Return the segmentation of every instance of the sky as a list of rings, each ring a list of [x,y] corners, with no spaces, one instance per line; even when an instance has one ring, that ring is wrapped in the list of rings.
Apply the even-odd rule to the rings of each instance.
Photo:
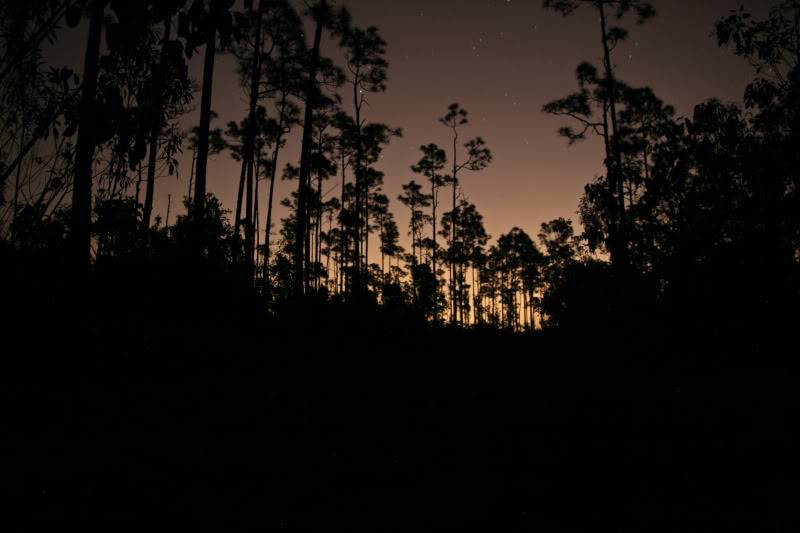
[[[419,146],[433,142],[451,151],[449,131],[437,121],[455,101],[468,111],[470,122],[463,129],[463,138],[484,137],[495,158],[488,170],[460,175],[464,195],[483,215],[487,231],[495,238],[516,226],[535,236],[543,222],[562,216],[578,222],[576,211],[584,186],[603,171],[603,152],[598,138],[569,147],[556,131],[568,121],[543,114],[542,105],[576,90],[575,67],[584,60],[599,64],[601,53],[597,16],[586,7],[567,18],[542,8],[540,0],[408,0],[401,1],[341,0],[352,12],[355,26],[376,26],[388,44],[389,79],[387,93],[369,97],[366,119],[403,128],[404,136],[388,145],[378,166],[385,174],[385,189],[403,234],[402,243],[408,247],[406,209],[396,200],[403,184],[417,178],[409,168],[420,159]],[[624,24],[630,31],[629,40],[615,51],[616,74],[632,86],[651,86],[658,96],[676,108],[679,116],[690,116],[694,106],[711,97],[739,103],[753,72],[747,63],[717,45],[712,33],[715,21],[742,4],[754,12],[763,11],[769,2],[754,0],[653,0],[659,15],[641,27],[628,19]],[[230,57],[220,56],[217,64],[212,107],[220,116],[212,126],[224,127],[229,120],[240,120],[247,112],[247,103]],[[209,188],[230,210],[234,207],[239,174],[238,164],[222,153],[209,162]],[[187,151],[182,159],[181,178],[163,177],[157,184],[155,213],[165,215],[168,194],[172,194],[174,221],[176,200],[187,193],[191,154]],[[299,159],[299,142],[292,140],[284,151],[281,166]],[[296,187],[296,183],[277,183],[277,203]],[[200,53],[189,67],[194,79],[201,80],[202,64]],[[182,120],[187,129],[198,123],[197,109]],[[334,41],[323,44],[323,54],[338,58]],[[265,205],[266,183],[262,183],[260,204]],[[55,55],[73,55],[67,46]]]

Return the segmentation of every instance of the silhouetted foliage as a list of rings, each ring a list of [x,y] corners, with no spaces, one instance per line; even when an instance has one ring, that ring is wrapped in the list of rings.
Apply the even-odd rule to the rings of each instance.
[[[463,142],[469,114],[455,103],[439,121],[453,138],[452,152],[426,143],[411,171],[424,179],[406,182],[396,200],[383,189],[403,178],[384,171],[384,149],[402,130],[366,118],[370,96],[389,90],[387,44],[377,27],[357,27],[345,7],[325,0],[304,3],[305,13],[286,0],[33,1],[0,3],[0,255],[4,333],[0,381],[3,428],[3,502],[27,520],[207,518],[256,522],[271,530],[390,530],[582,531],[610,526],[623,530],[789,530],[795,497],[784,485],[794,474],[792,351],[800,301],[800,181],[798,167],[800,2],[778,0],[761,20],[740,7],[718,20],[715,38],[755,68],[741,105],[708,99],[683,118],[650,88],[623,83],[613,54],[629,33],[615,22],[652,19],[653,3],[642,0],[543,0],[544,7],[566,15],[585,8],[598,15],[602,65],[579,64],[576,91],[544,105],[542,111],[572,120],[558,132],[571,144],[597,135],[606,172],[588,183],[579,204],[580,227],[567,218],[550,219],[534,234],[516,226],[492,240],[478,206],[465,194],[464,175],[487,169],[494,157],[481,136]],[[242,114],[222,130],[211,107],[215,70],[235,64],[243,93]],[[186,140],[194,156],[178,217],[158,216],[159,176],[180,178],[178,162]],[[83,73],[45,63],[44,47],[81,25]],[[240,163],[223,187],[239,189],[234,215],[208,190],[210,155]],[[203,49],[199,102],[187,62]],[[289,197],[275,199],[277,177],[298,182]],[[293,132],[301,142],[298,160],[283,160]],[[199,110],[199,125],[184,132],[186,113]],[[439,193],[447,186],[453,206],[442,214]],[[273,202],[284,206],[279,227]]]

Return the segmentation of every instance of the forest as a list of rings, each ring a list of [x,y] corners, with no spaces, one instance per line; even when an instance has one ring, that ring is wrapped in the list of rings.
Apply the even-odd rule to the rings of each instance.
[[[798,413],[794,357],[800,296],[800,0],[774,0],[766,11],[722,11],[710,32],[716,45],[750,65],[750,81],[739,103],[708,98],[683,117],[651,88],[626,82],[618,51],[633,30],[659,24],[659,0],[533,0],[526,2],[571,19],[590,12],[597,43],[590,60],[570,67],[575,88],[540,104],[537,114],[559,118],[563,143],[599,142],[601,174],[587,180],[574,220],[568,212],[530,232],[518,226],[491,237],[468,177],[487,172],[497,157],[466,103],[447,103],[429,122],[450,140],[442,147],[423,137],[405,176],[387,174],[381,163],[392,142],[404,136],[403,124],[373,122],[376,95],[392,96],[388,44],[379,28],[356,21],[344,0],[2,0],[0,6],[0,266],[2,293],[2,495],[23,521],[134,521],[215,519],[289,530],[344,530],[627,531],[795,531],[798,464],[791,428]],[[242,102],[240,119],[222,125],[212,105],[222,74],[236,83],[225,89]],[[210,159],[231,159],[237,174],[213,180],[235,190],[235,204],[224,205],[211,186]],[[66,46],[81,68],[50,63],[47,50]],[[163,190],[164,179],[177,180],[185,193],[181,198]],[[386,184],[403,180],[401,195],[389,195]],[[290,184],[291,195],[279,197],[280,184]]]

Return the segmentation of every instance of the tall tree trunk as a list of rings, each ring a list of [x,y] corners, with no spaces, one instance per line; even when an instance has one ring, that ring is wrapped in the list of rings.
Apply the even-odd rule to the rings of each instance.
[[[341,201],[339,227],[340,250],[339,255],[339,274],[340,278],[339,283],[340,287],[338,292],[343,293],[345,288],[345,274],[346,251],[347,239],[345,238],[344,223],[344,218],[343,214],[346,210],[345,196],[346,182],[346,162],[344,142],[342,139],[341,144],[341,168],[342,172],[341,193]]]
[[[435,294],[434,305],[434,321],[438,323],[439,315],[438,290],[437,261],[437,234],[436,230],[437,226],[437,210],[438,194],[434,176],[431,180],[432,200],[432,233],[433,239],[432,262],[432,271],[434,279]]]
[[[369,278],[369,253],[370,231],[370,221],[369,198],[369,188],[365,183],[364,214],[364,285],[367,286]]]
[[[210,18],[210,26],[208,30],[204,62],[203,84],[201,100],[200,119],[198,138],[194,201],[193,206],[195,217],[198,219],[204,216],[207,190],[207,172],[209,145],[209,136],[211,117],[211,110],[217,38],[216,22],[212,14]]]
[[[84,77],[80,105],[80,122],[75,157],[75,172],[72,203],[72,259],[77,272],[87,272],[89,264],[91,249],[91,225],[93,162],[96,142],[94,119],[100,47],[104,10],[107,0],[94,0],[91,5],[91,14],[88,38],[84,64]]]
[[[314,38],[305,90],[305,107],[299,176],[298,193],[298,201],[293,263],[294,277],[294,292],[296,297],[304,294],[308,285],[308,271],[304,268],[305,262],[305,245],[308,222],[307,217],[308,190],[311,172],[311,149],[313,137],[313,116],[316,106],[318,88],[317,83],[317,75],[319,64],[322,33],[326,22],[323,18],[327,8],[327,0],[321,0],[319,13],[317,18]]]
[[[264,266],[265,283],[269,284],[271,253],[271,234],[273,211],[275,183],[277,172],[278,161],[283,139],[285,109],[287,102],[287,95],[284,91],[282,98],[278,128],[278,135],[275,141],[270,171],[270,184],[268,200],[265,239]]]
[[[194,182],[195,170],[197,158],[197,151],[195,147],[192,151],[192,160],[190,172],[189,186],[188,188],[187,199],[190,205],[192,201],[193,195],[193,186]]]
[[[255,170],[257,125],[256,118],[260,90],[262,50],[262,30],[265,1],[260,0],[258,8],[255,12],[257,19],[253,62],[251,76],[249,109],[244,158],[247,168],[245,223],[245,263],[248,270],[248,275],[252,279],[254,272],[254,260],[255,252],[254,248],[255,232],[253,213],[254,176]]]
[[[234,225],[235,234],[237,238],[241,238],[241,232],[242,212],[244,200],[244,193],[247,175],[248,165],[246,158],[242,157],[240,174],[235,212]]]
[[[523,286],[523,290],[521,292],[522,319],[522,326],[524,330],[529,330],[528,312],[527,295],[527,291]]]
[[[266,283],[269,283],[271,252],[271,234],[274,198],[274,190],[276,174],[275,165],[277,164],[279,147],[276,147],[273,156],[273,165],[270,174],[270,184],[268,196],[267,213],[265,228],[264,261],[264,274]]]
[[[309,176],[307,192],[308,196],[306,228],[304,246],[304,256],[305,260],[304,271],[305,276],[304,283],[305,291],[308,292],[311,288],[312,262],[313,258],[311,253],[312,247],[312,229],[314,226],[312,221],[313,207],[311,204],[312,198],[316,198],[313,194],[312,177]]]
[[[613,161],[613,172],[609,172],[609,184],[613,198],[616,194],[618,214],[617,243],[613,246],[617,249],[612,252],[612,260],[624,268],[627,263],[627,235],[624,191],[623,184],[623,171],[616,104],[616,80],[614,75],[607,30],[607,19],[605,11],[605,2],[602,1],[598,3],[600,13],[601,35],[603,50],[603,57],[605,76],[608,87],[608,108],[612,134],[610,138],[610,144]]]
[[[475,269],[474,264],[471,270],[472,280],[471,293],[472,307],[473,307],[471,315],[471,323],[472,325],[476,324],[479,305],[476,299],[476,282]]]
[[[258,277],[260,273],[259,268],[258,248],[260,244],[259,195],[259,176],[262,163],[260,153],[255,164],[254,193],[253,221],[254,227],[253,236],[254,234],[254,243],[253,248],[254,262],[253,275],[257,281]]]
[[[270,262],[272,255],[272,208],[275,198],[275,181],[278,171],[278,157],[281,151],[281,144],[283,141],[283,131],[284,125],[283,120],[286,103],[286,93],[284,93],[281,105],[281,115],[278,124],[278,136],[275,140],[275,149],[272,153],[272,165],[270,169],[269,184],[269,197],[267,200],[267,218],[266,231],[264,235],[264,277],[267,283],[269,283],[269,276]]]
[[[455,253],[454,253],[456,234],[457,216],[456,212],[457,194],[457,177],[458,167],[457,163],[458,141],[459,137],[456,129],[453,142],[453,165],[452,188],[452,207],[453,205],[452,215],[450,237],[450,249],[451,253],[450,264],[450,277],[451,285],[450,289],[451,303],[451,323],[455,323],[456,315],[456,306],[455,293],[456,289],[455,270]]]
[[[248,165],[247,172],[246,195],[245,224],[245,236],[244,245],[245,265],[251,282],[254,274],[254,246],[255,236],[254,213],[254,182],[257,177],[255,174],[255,164],[253,160],[253,155]]]
[[[140,204],[141,185],[143,181],[143,167],[141,159],[138,163],[137,174],[137,178],[135,190],[135,200],[137,208]]]
[[[457,266],[458,270],[458,277],[459,289],[458,294],[459,316],[459,323],[462,327],[464,324],[464,305],[465,301],[464,280],[465,282],[464,264],[460,260]]]
[[[355,104],[356,144],[354,169],[355,181],[355,201],[354,212],[356,216],[354,222],[354,245],[355,255],[353,263],[354,267],[353,278],[354,276],[353,285],[357,292],[361,292],[363,287],[362,282],[361,240],[362,224],[361,218],[362,214],[362,190],[364,178],[362,164],[363,166],[363,149],[361,137],[362,132],[360,96],[358,89],[358,83],[353,83],[353,95]]]
[[[168,44],[171,38],[171,30],[172,16],[170,12],[164,19],[164,33],[161,48],[160,64],[155,76],[152,99],[153,107],[151,118],[152,123],[149,144],[149,156],[145,198],[142,223],[143,229],[147,230],[150,226],[153,205],[158,149],[158,143],[162,128],[163,94],[163,89],[166,72],[166,67]]]
[[[328,236],[328,244],[326,256],[326,285],[331,292],[330,285],[330,281],[331,277],[330,266],[332,250],[332,242],[330,238],[331,233],[333,225],[332,213],[329,219]]]
[[[314,254],[315,260],[315,287],[318,291],[320,288],[321,276],[321,265],[320,244],[322,224],[322,216],[323,184],[321,174],[318,174],[317,211],[317,215],[315,237],[315,250]]]
[[[412,248],[412,254],[413,262],[416,263],[417,261],[417,257],[416,252],[417,254],[416,243],[416,232],[414,227],[415,211],[412,205],[411,213],[412,227],[411,226]]]

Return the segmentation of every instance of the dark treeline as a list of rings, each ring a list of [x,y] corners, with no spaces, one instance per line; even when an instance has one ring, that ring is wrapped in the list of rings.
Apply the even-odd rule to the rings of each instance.
[[[401,128],[371,121],[370,97],[390,87],[387,45],[377,27],[358,27],[340,2],[272,0],[29,0],[0,3],[0,252],[7,347],[2,383],[12,431],[10,454],[25,470],[6,497],[31,518],[138,516],[128,505],[140,501],[143,514],[180,513],[264,521],[275,528],[350,527],[405,531],[430,512],[438,529],[483,526],[505,531],[580,528],[583,521],[629,530],[653,526],[684,531],[745,524],[778,532],[788,496],[776,488],[777,454],[762,471],[739,461],[738,481],[724,464],[787,448],[780,411],[794,405],[772,371],[792,365],[781,343],[792,343],[800,295],[800,1],[779,0],[762,21],[743,9],[722,15],[713,31],[719,44],[754,65],[753,79],[739,105],[708,99],[683,118],[650,88],[628,85],[614,55],[633,24],[658,24],[654,4],[643,0],[544,0],[543,5],[564,15],[592,9],[600,61],[576,66],[576,91],[545,104],[542,112],[565,118],[560,133],[570,145],[596,135],[602,141],[604,173],[587,185],[579,204],[580,228],[566,217],[544,223],[534,236],[518,227],[492,239],[462,183],[464,174],[485,171],[494,155],[459,103],[430,120],[452,136],[452,146],[423,142],[400,197],[387,197],[380,156]],[[246,105],[240,120],[215,128],[211,92],[222,54],[233,56]],[[82,73],[43,63],[43,49],[81,27],[86,38]],[[216,154],[237,161],[236,204],[226,209],[209,189],[209,158]],[[165,217],[155,216],[159,180],[169,175],[185,180],[185,198],[168,197]],[[723,434],[746,433],[728,446],[704,432],[710,419]],[[698,511],[708,490],[728,505]],[[276,198],[276,179],[296,184],[289,198]],[[202,80],[191,79],[187,62],[202,56]],[[719,373],[727,385],[715,388],[697,376]],[[774,418],[752,434],[742,428],[763,416]],[[200,119],[185,132],[186,115],[195,109]],[[299,154],[284,149],[292,136],[300,139]],[[191,151],[191,168],[179,168],[182,152]],[[393,214],[408,212],[409,227],[400,227]],[[549,433],[538,437],[526,424],[543,424]],[[397,518],[397,501],[416,501]],[[672,507],[673,490],[691,502]],[[642,463],[658,472],[640,478]]]
[[[795,2],[782,3],[762,22],[741,11],[721,19],[715,31],[719,42],[752,62],[757,72],[741,107],[712,100],[699,104],[690,118],[681,118],[649,88],[626,85],[614,63],[614,50],[628,35],[624,22],[647,23],[656,13],[650,2],[547,1],[544,6],[567,15],[582,8],[598,11],[600,66],[585,62],[576,68],[577,91],[544,105],[544,112],[568,118],[561,132],[571,144],[595,134],[603,140],[606,173],[588,185],[580,204],[581,234],[565,218],[546,223],[534,237],[517,228],[491,242],[477,207],[467,201],[459,176],[487,168],[493,157],[482,137],[472,137],[467,111],[454,103],[438,121],[452,133],[452,147],[423,144],[419,161],[410,167],[420,180],[407,183],[396,203],[409,209],[411,251],[398,244],[402,233],[382,188],[381,151],[402,130],[369,121],[368,97],[388,89],[387,45],[376,27],[355,27],[346,8],[319,1],[300,13],[288,2],[106,2],[39,2],[4,6],[2,213],[4,244],[17,255],[44,250],[79,273],[107,261],[143,260],[156,254],[155,245],[181,247],[180,238],[192,239],[196,262],[209,259],[209,248],[220,248],[220,261],[247,278],[268,306],[307,297],[405,307],[433,321],[469,326],[487,324],[519,331],[589,323],[645,308],[685,328],[726,327],[733,331],[773,320],[797,296],[798,198],[794,156],[796,109]],[[240,122],[212,129],[211,91],[218,54],[233,54],[248,103]],[[42,47],[82,21],[89,26],[83,79],[67,69],[42,66]],[[206,186],[209,155],[225,152],[242,164],[234,213],[217,205]],[[186,199],[169,198],[166,220],[152,218],[158,178],[179,173],[178,155],[187,148],[193,153]],[[295,180],[297,193],[283,200],[274,198],[275,179]],[[181,131],[179,118],[199,104],[199,125],[190,132]],[[203,52],[203,80],[188,78],[187,59]],[[300,157],[281,150],[296,129],[302,140]],[[275,219],[276,201],[290,210],[280,227]],[[303,41],[305,27],[314,28],[313,43]],[[209,235],[207,225],[221,225],[221,233]],[[325,54],[343,57],[339,65]]]

